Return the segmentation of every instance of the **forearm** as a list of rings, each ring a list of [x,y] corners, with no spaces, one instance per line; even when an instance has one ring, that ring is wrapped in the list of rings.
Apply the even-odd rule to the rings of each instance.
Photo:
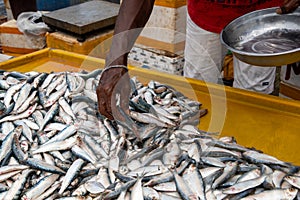
[[[118,17],[115,25],[114,34],[111,47],[106,59],[106,66],[115,65],[123,65],[127,66],[127,57],[135,42],[140,33],[147,22],[151,14],[154,4],[154,0],[123,0],[122,4],[121,4]]]

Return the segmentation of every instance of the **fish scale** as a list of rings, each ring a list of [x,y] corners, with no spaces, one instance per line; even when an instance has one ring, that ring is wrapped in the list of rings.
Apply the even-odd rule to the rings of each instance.
[[[125,199],[129,198],[162,199],[205,199],[222,198],[233,199],[257,197],[268,195],[282,195],[277,198],[295,199],[299,188],[299,171],[297,167],[252,149],[241,146],[231,137],[216,139],[213,134],[197,129],[202,104],[188,98],[173,88],[155,81],[143,84],[135,77],[131,78],[132,93],[130,97],[130,116],[126,116],[126,121],[116,124],[97,113],[96,85],[102,70],[98,69],[89,73],[82,72],[44,73],[33,72],[24,74],[17,72],[5,72],[5,76],[0,76],[0,87],[4,94],[0,99],[5,114],[0,118],[0,124],[7,136],[1,143],[0,159],[1,157],[0,178],[1,189],[0,198],[10,194],[21,199],[29,197],[37,199]],[[16,134],[8,135],[14,130],[13,123],[26,126],[27,137],[22,136],[20,129]],[[15,106],[24,111],[19,114],[12,111]],[[274,189],[264,182],[274,182]],[[42,180],[52,180],[50,185]],[[27,130],[31,128],[32,136]],[[288,185],[289,189],[281,188]],[[31,88],[30,95],[27,88]],[[14,100],[18,101],[16,106]],[[16,84],[12,85],[13,80]]]

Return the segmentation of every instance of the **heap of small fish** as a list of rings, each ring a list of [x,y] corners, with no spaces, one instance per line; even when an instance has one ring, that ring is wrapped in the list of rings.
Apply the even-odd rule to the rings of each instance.
[[[80,72],[44,73],[30,72],[26,73],[10,72],[0,72],[0,122],[1,126],[0,175],[0,199],[21,199],[25,200],[58,199],[147,199],[160,199],[164,200],[185,199],[300,199],[300,175],[299,168],[258,151],[238,145],[232,137],[215,138],[213,134],[201,131],[196,128],[200,117],[207,111],[200,109],[201,103],[189,99],[171,87],[151,80],[147,85],[141,84],[134,76],[131,80],[132,94],[130,101],[130,115],[122,122],[109,121],[97,112],[97,97],[95,92],[101,70],[96,70],[89,73]]]

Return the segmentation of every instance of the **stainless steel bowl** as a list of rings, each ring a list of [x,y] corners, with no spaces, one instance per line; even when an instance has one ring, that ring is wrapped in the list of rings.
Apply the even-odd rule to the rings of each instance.
[[[260,66],[280,66],[300,61],[300,8],[299,8],[291,14],[279,15],[275,12],[276,8],[267,8],[269,9],[258,10],[242,16],[234,20],[223,29],[220,36],[221,42],[239,59],[250,64]]]

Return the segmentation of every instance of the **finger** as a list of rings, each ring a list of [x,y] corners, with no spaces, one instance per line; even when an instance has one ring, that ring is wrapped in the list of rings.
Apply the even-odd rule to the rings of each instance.
[[[111,109],[110,107],[111,103],[107,101],[110,101],[110,98],[107,99],[108,94],[107,96],[105,92],[105,91],[99,81],[99,86],[98,86],[96,91],[97,95],[98,103],[98,109],[100,113],[101,114],[109,119],[113,120],[113,118],[111,114]]]
[[[111,109],[109,105],[110,105],[110,101],[108,105],[107,102],[107,100],[106,102],[105,97],[102,96],[98,101],[98,109],[100,113],[106,117],[111,120],[113,120],[113,116],[111,114]]]
[[[281,8],[277,8],[276,11],[277,14],[282,14]]]
[[[120,104],[121,108],[125,111],[126,114],[129,114],[129,102],[131,91],[130,83],[130,79],[128,73],[126,73],[122,78],[121,82],[120,83],[122,86],[123,87],[120,92],[121,99]]]
[[[101,114],[105,116],[107,118],[111,120],[113,120],[114,119],[112,115],[111,114],[111,107],[109,106],[106,105],[108,104],[103,104],[101,108],[99,108]]]
[[[107,71],[103,71],[99,80],[99,82],[97,90],[98,100],[98,109],[100,113],[109,119],[112,120],[114,119],[112,113],[112,107],[111,109],[112,101],[111,103],[112,99],[111,97],[113,90],[113,88],[115,84],[115,77],[112,77],[113,74],[111,74],[112,70],[105,70]]]
[[[111,105],[113,117],[118,120],[123,121],[124,119],[124,114],[129,114],[129,104],[130,86],[129,77],[128,73],[124,73],[115,86],[114,89],[112,97]]]
[[[276,9],[276,13],[279,14],[286,14],[287,12],[286,8],[284,7],[286,6],[281,6],[280,8]]]

